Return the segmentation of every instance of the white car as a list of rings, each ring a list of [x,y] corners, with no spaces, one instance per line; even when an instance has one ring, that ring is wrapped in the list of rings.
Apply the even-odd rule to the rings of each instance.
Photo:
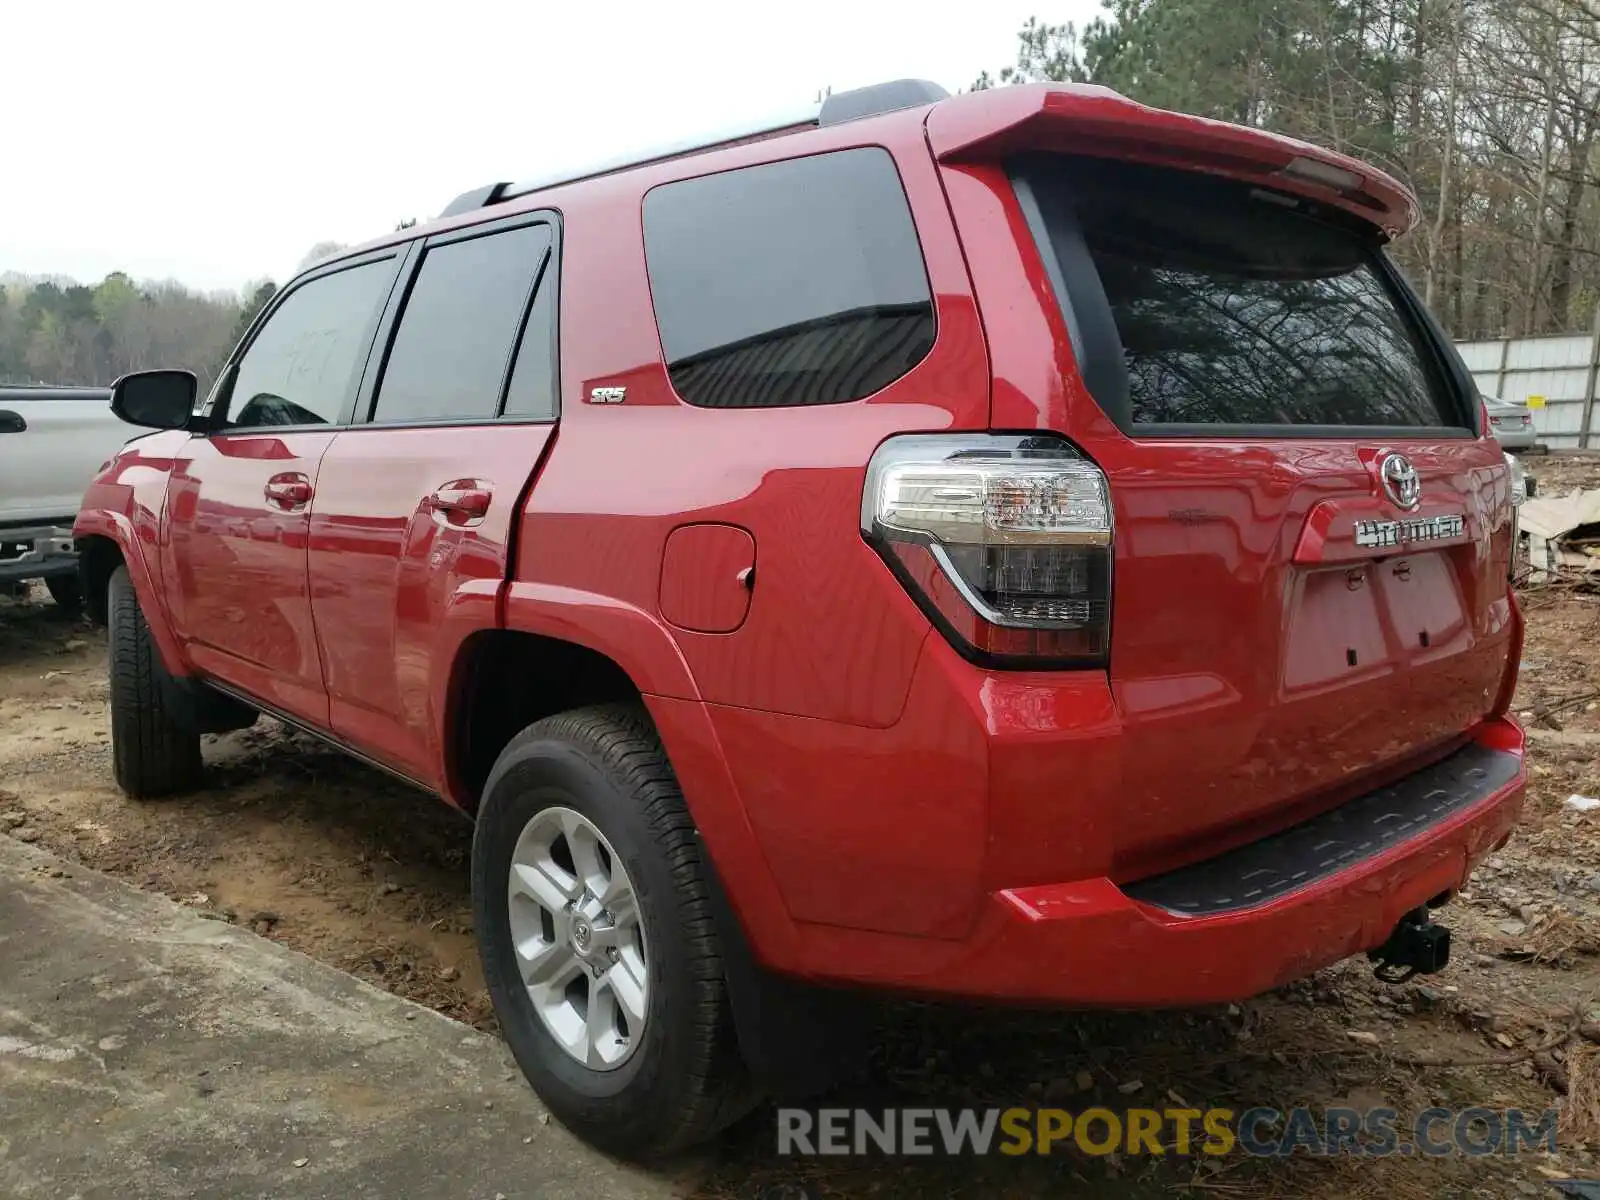
[[[1504,449],[1511,450],[1527,449],[1535,444],[1536,437],[1530,409],[1522,403],[1489,397],[1483,397],[1490,421],[1490,431]]]
[[[0,587],[38,578],[44,580],[54,599],[65,607],[76,607],[80,597],[72,528],[85,488],[103,463],[138,432],[110,411],[110,389],[31,386],[0,388]]]

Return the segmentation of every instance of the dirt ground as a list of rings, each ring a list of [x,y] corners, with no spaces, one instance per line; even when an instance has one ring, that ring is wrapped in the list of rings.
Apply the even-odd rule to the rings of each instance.
[[[1098,1196],[1312,1197],[1553,1196],[1551,1178],[1600,1177],[1600,1051],[1583,1034],[1600,1039],[1600,1005],[1600,810],[1581,816],[1564,804],[1569,795],[1600,796],[1600,594],[1549,588],[1523,595],[1528,631],[1517,708],[1530,728],[1532,777],[1520,833],[1441,915],[1456,939],[1448,972],[1394,988],[1375,981],[1365,961],[1351,961],[1243,1006],[1163,1014],[1073,1016],[894,1005],[883,1011],[881,1045],[862,1076],[823,1101],[830,1106],[1059,1104],[1065,1107],[1392,1106],[1407,1118],[1430,1106],[1563,1109],[1559,1154],[1480,1158],[1294,1158],[1277,1160],[1056,1156],[947,1163],[777,1159],[771,1110],[755,1113],[698,1159],[701,1198],[793,1200],[827,1196],[884,1198]],[[0,599],[0,830],[253,930],[485,1030],[494,1025],[474,953],[466,870],[471,828],[444,806],[274,723],[207,741],[208,789],[178,800],[136,805],[117,794],[111,781],[103,633],[61,615],[38,588],[24,600]],[[1600,459],[1530,460],[1544,494],[1600,484]]]

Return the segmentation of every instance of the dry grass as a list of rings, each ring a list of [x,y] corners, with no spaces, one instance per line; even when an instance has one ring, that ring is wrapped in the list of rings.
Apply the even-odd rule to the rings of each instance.
[[[1600,1048],[1587,1044],[1580,1044],[1573,1048],[1567,1055],[1568,1094],[1561,1121],[1560,1136],[1563,1141],[1593,1143],[1600,1140]]]
[[[1540,918],[1524,939],[1532,962],[1543,965],[1569,961],[1575,955],[1592,955],[1600,952],[1600,939],[1584,920],[1569,912],[1558,911]]]

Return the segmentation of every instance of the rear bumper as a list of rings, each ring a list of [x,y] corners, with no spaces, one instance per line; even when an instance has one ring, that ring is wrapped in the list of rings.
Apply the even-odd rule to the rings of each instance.
[[[1532,448],[1536,441],[1536,431],[1530,427],[1526,429],[1500,431],[1495,429],[1492,435],[1503,449],[1512,450]]]
[[[1304,824],[1203,863],[1123,887],[1101,878],[1005,890],[994,894],[973,938],[935,969],[870,982],[936,994],[1088,1006],[1143,1007],[1184,1006],[1249,998],[1381,944],[1406,912],[1462,887],[1474,867],[1509,835],[1520,813],[1525,782],[1522,732],[1508,719],[1485,723],[1470,744],[1446,761]]]
[[[6,583],[76,574],[77,558],[70,524],[66,526],[24,526],[0,528],[0,583]]]

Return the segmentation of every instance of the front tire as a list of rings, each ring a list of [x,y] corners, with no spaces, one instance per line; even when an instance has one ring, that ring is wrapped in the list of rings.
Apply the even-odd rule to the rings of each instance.
[[[472,894],[484,974],[504,1036],[529,1082],[558,1119],[588,1141],[614,1153],[642,1159],[667,1154],[708,1138],[747,1111],[754,1100],[736,1045],[699,840],[668,761],[648,718],[636,705],[610,705],[567,712],[533,724],[505,747],[486,785],[473,844]]]
[[[108,596],[110,700],[114,773],[119,788],[132,799],[147,799],[189,790],[198,785],[201,775],[200,735],[173,714],[163,682],[164,669],[125,566],[120,566],[110,578]]]

